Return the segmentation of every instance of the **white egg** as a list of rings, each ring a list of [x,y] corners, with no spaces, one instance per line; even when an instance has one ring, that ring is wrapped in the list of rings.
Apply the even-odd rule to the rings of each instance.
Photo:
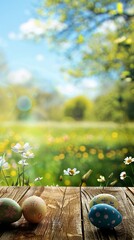
[[[36,196],[31,196],[24,200],[24,202],[22,204],[22,208],[23,214],[26,220],[32,223],[37,223],[41,222],[44,218],[46,214],[47,209],[45,201],[40,197]]]

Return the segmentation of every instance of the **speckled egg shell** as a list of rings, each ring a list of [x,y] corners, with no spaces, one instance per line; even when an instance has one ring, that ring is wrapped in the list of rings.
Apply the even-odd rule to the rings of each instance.
[[[17,221],[21,218],[22,214],[22,209],[18,203],[17,202],[10,198],[0,198],[0,223],[11,223]]]
[[[90,211],[88,217],[92,224],[98,228],[113,228],[121,223],[122,219],[122,216],[119,211],[115,208],[107,204],[98,204],[94,206],[90,209]]]
[[[45,201],[40,197],[36,196],[31,196],[24,200],[24,202],[22,204],[22,208],[23,214],[26,220],[32,223],[37,223],[41,222],[44,218],[45,217],[47,208],[46,205]]]
[[[95,205],[97,204],[101,204],[101,203],[110,205],[118,209],[119,203],[118,205],[118,200],[113,195],[109,194],[101,194],[97,195],[91,200],[89,204],[90,208]]]

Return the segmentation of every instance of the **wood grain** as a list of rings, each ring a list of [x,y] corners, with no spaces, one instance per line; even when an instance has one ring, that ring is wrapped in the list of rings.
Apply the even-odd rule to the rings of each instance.
[[[115,187],[109,188],[92,188],[84,187],[86,188],[82,188],[81,192],[82,196],[82,201],[83,219],[84,235],[85,239],[89,239],[94,240],[94,239],[98,240],[98,239],[121,240],[133,240],[134,238],[134,220],[133,204],[132,204],[134,197],[132,189],[120,188],[113,188]],[[96,194],[107,193],[114,195],[118,200],[119,202],[119,210],[123,216],[123,220],[121,224],[114,228],[113,230],[105,231],[98,229],[91,224],[88,219],[89,206],[89,202]],[[131,201],[128,202],[128,197],[127,199],[128,194],[131,200]],[[131,190],[131,193],[127,192]]]
[[[0,197],[7,197],[11,198],[15,200],[21,205],[24,200],[28,197],[34,195],[39,196],[45,200],[47,205],[47,211],[46,216],[42,222],[38,224],[31,224],[26,221],[22,215],[20,220],[12,224],[8,225],[0,225],[0,240],[19,240],[23,239],[40,240],[134,240],[134,214],[133,210],[134,200],[134,188],[119,188],[113,187],[109,188],[91,187],[46,187],[42,186],[40,187],[0,187]],[[119,210],[123,216],[123,220],[121,224],[116,227],[112,230],[107,230],[103,231],[93,226],[88,219],[89,205],[89,201],[96,195],[101,193],[108,193],[114,195],[118,199],[119,203]]]
[[[41,223],[34,225],[29,223],[22,217],[18,222],[11,224],[8,228],[1,232],[1,239],[17,239],[15,240],[24,239],[40,239],[51,240],[69,239],[80,240],[82,239],[81,222],[81,213],[80,192],[80,188],[52,187],[31,187],[25,194],[21,194],[22,198],[17,202],[21,205],[25,198],[30,197],[28,196],[34,195],[39,196],[45,200],[47,205],[47,213],[45,219]],[[17,195],[9,193],[11,194],[7,194],[8,197],[12,197],[14,200]],[[18,189],[19,192],[23,192],[22,191]]]

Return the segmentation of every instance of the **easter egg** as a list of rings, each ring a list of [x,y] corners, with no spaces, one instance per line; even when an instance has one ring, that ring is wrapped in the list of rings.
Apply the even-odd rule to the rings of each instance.
[[[45,201],[40,197],[36,196],[31,196],[24,200],[24,202],[22,204],[22,208],[23,214],[26,220],[32,223],[37,223],[41,222],[44,218],[45,217],[47,208],[46,205]]]
[[[15,222],[21,218],[22,214],[22,209],[18,203],[12,199],[10,198],[0,198],[0,223],[11,223]]]
[[[97,204],[104,203],[112,206],[118,209],[119,203],[118,205],[118,200],[113,195],[109,194],[100,194],[98,195],[97,195],[91,200],[89,204],[90,208],[95,205]]]
[[[113,228],[119,224],[120,224],[122,220],[122,216],[119,211],[115,208],[107,204],[99,204],[95,205],[91,208],[89,213],[88,215],[89,219],[93,225],[99,228]]]

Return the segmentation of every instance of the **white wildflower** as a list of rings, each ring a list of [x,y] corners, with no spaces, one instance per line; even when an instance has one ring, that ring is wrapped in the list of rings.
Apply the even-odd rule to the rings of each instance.
[[[18,164],[22,165],[23,166],[30,165],[25,161],[27,160],[23,159],[19,161]]]
[[[127,176],[126,172],[121,172],[120,175],[120,179],[123,180],[127,177]]]
[[[4,157],[0,156],[0,170],[3,169],[8,169],[9,168],[9,164],[5,161]]]
[[[133,159],[130,155],[128,158],[127,156],[124,160],[124,163],[127,165],[132,164],[130,163],[134,162],[134,157]]]
[[[42,177],[37,177],[37,179],[36,177],[34,181],[37,182],[35,181],[40,181],[44,178]]]
[[[28,159],[29,158],[33,158],[34,156],[34,154],[30,151],[26,151],[28,152],[23,152],[22,155],[22,157]]]
[[[125,171],[124,171],[120,173],[120,179],[123,180],[127,177],[127,175]]]
[[[32,147],[28,144],[30,143],[24,143],[26,144],[22,145],[19,143],[16,144],[16,145],[12,147],[12,151],[16,152],[17,153],[23,153],[29,151],[31,148]]]
[[[100,178],[97,179],[98,182],[105,182],[106,181],[104,176],[100,175]]]
[[[80,173],[81,172],[76,170],[78,169],[74,168],[75,169],[68,168],[68,169],[63,171],[65,176],[66,175],[72,176],[76,175]]]

